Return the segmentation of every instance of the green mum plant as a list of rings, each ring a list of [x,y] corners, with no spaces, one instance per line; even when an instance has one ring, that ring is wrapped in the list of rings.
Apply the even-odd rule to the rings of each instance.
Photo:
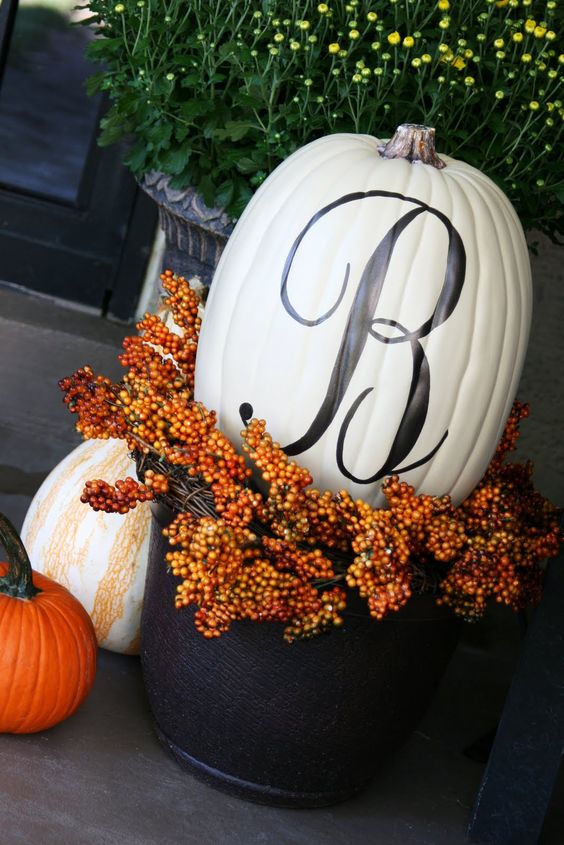
[[[175,188],[195,186],[208,205],[225,207],[231,216],[238,217],[254,190],[279,162],[308,141],[333,132],[360,132],[388,138],[400,122],[421,123],[437,127],[439,150],[474,165],[493,179],[511,199],[525,228],[542,230],[554,240],[564,232],[562,205],[564,199],[562,74],[564,55],[557,47],[563,16],[558,0],[437,0],[381,0],[320,3],[267,0],[127,0],[117,3],[106,0],[89,0],[90,17],[85,21],[98,35],[89,46],[89,56],[105,68],[89,80],[89,92],[107,91],[112,105],[102,122],[100,143],[106,145],[127,136],[132,141],[125,161],[138,178],[155,169],[169,175]]]

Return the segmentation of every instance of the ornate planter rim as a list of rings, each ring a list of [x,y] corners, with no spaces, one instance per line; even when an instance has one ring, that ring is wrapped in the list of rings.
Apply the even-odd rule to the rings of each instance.
[[[168,213],[183,220],[187,220],[216,235],[222,236],[227,239],[233,230],[235,224],[222,208],[211,208],[205,204],[200,194],[192,187],[181,189],[172,188],[170,184],[170,177],[158,171],[151,171],[144,176],[140,183],[141,188],[160,206],[164,206]]]

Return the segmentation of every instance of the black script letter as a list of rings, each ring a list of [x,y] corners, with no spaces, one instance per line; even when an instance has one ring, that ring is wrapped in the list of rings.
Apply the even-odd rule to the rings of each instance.
[[[348,203],[374,197],[400,199],[417,206],[400,218],[389,230],[377,246],[364,269],[349,314],[322,405],[306,432],[299,439],[283,448],[290,455],[297,455],[312,447],[325,433],[334,419],[344,398],[369,336],[384,344],[410,343],[413,363],[411,384],[405,408],[389,454],[381,467],[368,478],[357,478],[345,467],[343,453],[347,431],[360,405],[373,388],[367,388],[355,399],[346,415],[338,435],[336,460],[341,473],[356,483],[367,484],[393,472],[404,472],[421,465],[431,459],[447,437],[448,431],[444,432],[436,446],[429,454],[405,467],[398,467],[415,446],[425,423],[429,404],[430,388],[430,374],[429,365],[420,341],[449,318],[457,304],[464,284],[466,260],[464,247],[459,234],[444,214],[417,199],[392,192],[374,190],[346,195],[322,209],[313,216],[293,244],[284,267],[281,286],[281,301],[288,314],[302,325],[313,328],[331,317],[342,302],[349,278],[350,264],[346,267],[345,277],[339,297],[331,309],[314,321],[301,316],[291,304],[288,293],[288,278],[296,252],[307,232],[320,220],[334,209]],[[427,212],[441,221],[448,233],[448,248],[446,269],[442,288],[435,308],[429,319],[416,329],[410,330],[394,320],[374,317],[396,243],[403,231],[418,217]],[[394,328],[399,334],[389,337],[376,330],[376,325],[386,325]]]

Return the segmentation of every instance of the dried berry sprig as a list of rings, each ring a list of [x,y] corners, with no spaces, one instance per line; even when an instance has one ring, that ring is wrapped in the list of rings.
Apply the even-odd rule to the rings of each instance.
[[[489,597],[518,609],[539,599],[542,557],[556,553],[559,540],[556,510],[533,490],[530,468],[500,463],[500,453],[508,454],[518,437],[518,423],[528,410],[516,404],[500,446],[482,483],[464,504],[455,509],[449,498],[415,494],[413,487],[393,476],[382,486],[390,507],[376,510],[361,500],[354,501],[345,490],[334,496],[307,488],[308,472],[289,460],[266,432],[263,421],[252,421],[243,435],[249,458],[257,460],[267,486],[261,511],[252,506],[253,518],[261,523],[262,533],[246,534],[246,548],[253,565],[244,569],[245,591],[240,591],[237,577],[229,588],[220,570],[207,571],[208,585],[215,584],[211,596],[198,604],[202,610],[197,622],[208,637],[220,634],[233,620],[247,618],[288,622],[293,612],[295,617],[285,629],[286,639],[314,635],[330,625],[341,625],[346,592],[338,592],[338,600],[330,601],[325,597],[346,584],[367,600],[370,613],[377,619],[406,605],[427,566],[432,573],[431,581],[439,583],[440,603],[450,605],[456,614],[471,620],[483,614]],[[332,511],[338,531],[348,533],[348,554],[332,555],[320,543],[312,548],[311,525],[315,523],[315,503],[321,502],[322,517]],[[194,563],[189,549],[179,555],[186,573]],[[228,533],[230,545],[233,551],[237,545],[236,532]],[[319,605],[313,602],[308,585],[316,588]],[[185,596],[178,606],[190,603],[182,586],[178,589]],[[293,573],[293,582],[280,577],[280,573]]]
[[[108,513],[119,513],[124,514],[135,508],[139,502],[154,501],[154,493],[148,485],[142,484],[129,476],[122,480],[117,480],[113,486],[100,479],[86,482],[81,498],[81,502],[89,504],[95,511],[104,511]]]
[[[206,637],[220,636],[237,619],[284,622],[286,639],[306,638],[343,623],[348,589],[358,590],[376,620],[404,606],[414,592],[431,586],[444,604],[466,619],[478,619],[491,599],[518,609],[539,600],[542,578],[541,560],[557,553],[560,537],[557,510],[534,489],[531,466],[506,462],[518,438],[520,421],[528,414],[528,407],[516,402],[495,455],[481,482],[464,503],[455,508],[449,498],[415,493],[413,487],[393,475],[382,484],[388,508],[375,508],[343,491],[336,493],[314,489],[309,471],[290,459],[268,432],[264,420],[252,420],[242,434],[242,449],[264,483],[260,491],[250,483],[251,469],[217,425],[216,414],[193,399],[193,368],[200,322],[198,297],[185,280],[168,272],[161,276],[179,333],[154,315],[147,315],[137,326],[142,335],[125,340],[121,362],[127,371],[122,381],[116,384],[85,367],[61,382],[68,408],[78,416],[78,429],[87,437],[122,437],[137,457],[142,484],[130,478],[112,485],[99,480],[88,483],[82,499],[97,509],[124,513],[141,501],[166,501],[184,509],[166,531],[173,550],[166,557],[173,574],[181,579],[177,589],[176,607],[196,604],[195,626]]]
[[[216,637],[228,630],[234,620],[272,621],[288,623],[284,635],[290,642],[298,636],[309,637],[332,625],[342,625],[341,611],[345,608],[344,590],[335,587],[320,593],[309,579],[333,574],[330,565],[320,554],[308,552],[304,561],[299,549],[270,538],[260,538],[248,529],[228,526],[223,520],[205,517],[196,520],[189,514],[181,513],[164,531],[171,545],[180,547],[167,554],[166,559],[173,573],[183,579],[177,588],[176,608],[195,604],[198,608],[195,618],[196,628],[207,638]],[[305,569],[299,574],[300,567],[305,565]]]

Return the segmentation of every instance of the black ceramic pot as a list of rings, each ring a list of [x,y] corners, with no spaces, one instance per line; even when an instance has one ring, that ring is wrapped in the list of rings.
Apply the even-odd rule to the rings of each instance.
[[[160,741],[187,770],[219,789],[257,802],[290,807],[315,807],[339,802],[360,790],[381,768],[388,755],[402,745],[419,722],[446,667],[457,639],[458,624],[428,596],[415,597],[404,610],[378,623],[369,617],[363,603],[346,617],[345,627],[312,640],[288,644],[282,639],[283,625],[240,622],[219,638],[207,640],[194,629],[192,609],[175,610],[174,599],[178,579],[167,572],[164,556],[169,547],[161,532],[162,525],[154,518],[142,620],[141,657],[145,684]]]

